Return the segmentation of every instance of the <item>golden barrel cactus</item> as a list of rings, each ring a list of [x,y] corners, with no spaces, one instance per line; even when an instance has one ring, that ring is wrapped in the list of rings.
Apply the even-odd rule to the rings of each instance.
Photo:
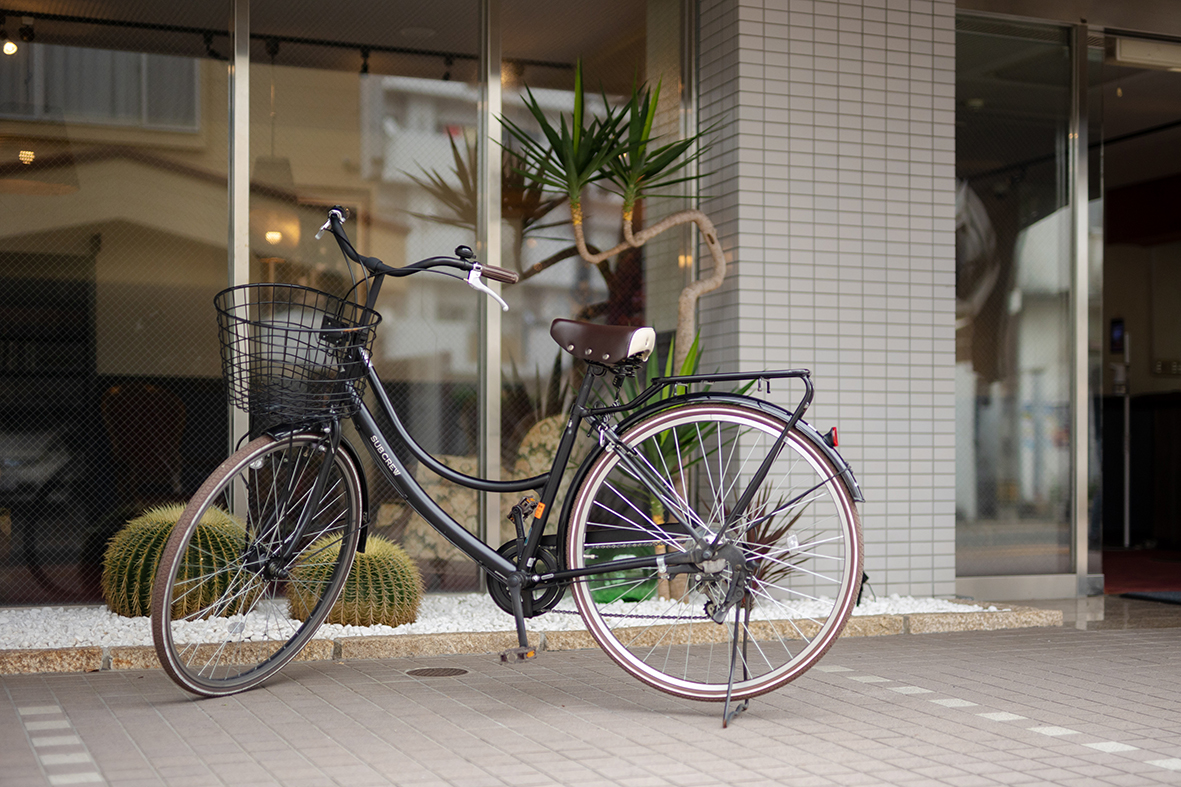
[[[414,560],[399,546],[381,536],[369,535],[365,552],[356,554],[352,568],[341,593],[324,622],[360,626],[379,625],[398,626],[415,621],[424,588],[420,573]],[[339,552],[339,538],[329,536],[313,545],[292,571],[290,580],[286,583],[291,617],[304,621],[321,596],[324,585],[330,580]]]
[[[223,571],[224,567],[241,558],[246,544],[246,530],[239,521],[221,509],[211,507],[204,515],[189,546],[175,584],[179,598],[173,604],[172,619],[191,616],[205,617],[213,613],[224,616],[235,614],[256,597],[258,593],[229,593],[231,582],[241,582],[236,572]],[[164,547],[177,521],[185,509],[183,503],[149,509],[128,522],[110,541],[104,555],[101,586],[104,599],[111,610],[123,617],[150,616],[153,583]],[[233,604],[215,604],[223,595],[236,597]],[[203,579],[187,588],[188,580],[199,577]]]

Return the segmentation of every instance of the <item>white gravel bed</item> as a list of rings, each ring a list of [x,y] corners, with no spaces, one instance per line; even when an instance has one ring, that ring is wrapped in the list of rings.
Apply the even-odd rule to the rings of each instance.
[[[127,618],[116,615],[103,606],[0,608],[0,650],[66,648],[70,647],[152,645],[149,618]],[[512,618],[497,607],[485,593],[429,594],[424,597],[416,622],[398,627],[378,626],[365,627],[325,625],[317,632],[317,638],[331,639],[356,636],[502,631],[514,630]],[[902,597],[896,594],[888,597],[864,600],[853,612],[854,616],[955,612],[999,611],[995,606],[984,607],[931,598]],[[526,621],[530,630],[545,631],[581,629],[583,625],[577,614],[562,614],[561,610],[574,611],[573,599],[566,597],[555,612]],[[228,625],[225,619],[189,623],[191,635],[209,641],[203,634],[212,634]],[[797,614],[801,617],[817,613],[797,607]]]

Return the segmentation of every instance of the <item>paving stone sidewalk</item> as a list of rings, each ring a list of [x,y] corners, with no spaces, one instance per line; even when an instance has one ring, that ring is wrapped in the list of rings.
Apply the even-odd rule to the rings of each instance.
[[[510,666],[484,655],[296,663],[263,688],[229,698],[198,700],[180,691],[159,670],[8,676],[0,677],[0,783],[8,786],[107,783],[113,785],[514,785],[620,785],[628,787],[741,784],[747,787],[834,785],[1127,785],[1181,784],[1181,627],[1099,631],[1067,627],[841,639],[816,669],[779,691],[756,700],[728,729],[721,729],[719,705],[687,702],[643,688],[596,650],[547,652],[531,663]],[[455,677],[413,677],[407,672],[423,667],[466,670]]]

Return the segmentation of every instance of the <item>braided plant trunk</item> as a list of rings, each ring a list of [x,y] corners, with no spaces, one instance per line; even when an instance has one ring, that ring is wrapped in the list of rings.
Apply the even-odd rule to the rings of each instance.
[[[696,305],[701,296],[720,287],[726,275],[726,262],[724,252],[717,238],[716,229],[707,215],[698,209],[690,209],[675,213],[645,229],[633,234],[633,211],[625,206],[623,214],[623,227],[624,241],[603,252],[593,253],[588,249],[585,239],[581,206],[579,202],[571,202],[572,224],[579,254],[585,261],[600,267],[606,264],[607,259],[630,248],[640,248],[649,240],[676,226],[689,223],[697,225],[710,252],[714,264],[710,277],[693,281],[683,289],[678,299],[678,316],[674,352],[674,370],[682,370],[696,334]]]

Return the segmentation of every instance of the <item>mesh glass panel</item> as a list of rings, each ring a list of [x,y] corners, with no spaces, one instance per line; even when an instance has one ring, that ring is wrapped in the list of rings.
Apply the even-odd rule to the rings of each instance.
[[[224,31],[212,38],[224,51],[230,4],[213,2],[196,6],[125,4],[105,7],[103,20],[32,18],[36,39],[0,61],[0,273],[0,605],[98,601],[101,560],[106,541],[130,517],[147,507],[186,499],[226,454],[227,420],[214,326],[213,296],[227,281],[227,65],[208,55],[201,30]]]
[[[502,264],[521,273],[521,282],[503,290],[511,309],[504,317],[502,353],[502,466],[505,477],[526,477],[548,470],[567,410],[582,378],[583,368],[557,346],[548,333],[553,319],[566,318],[612,325],[655,325],[661,330],[675,329],[675,305],[658,317],[647,312],[647,283],[656,281],[679,291],[685,276],[678,267],[679,231],[668,232],[640,249],[629,249],[595,265],[582,258],[576,246],[566,195],[549,190],[533,195],[512,168],[520,163],[506,153],[502,200]],[[627,101],[637,81],[663,85],[654,132],[662,144],[680,137],[680,4],[676,2],[606,3],[593,8],[550,4],[545,10],[545,36],[528,33],[538,14],[538,2],[510,0],[504,4],[505,27],[502,72],[504,116],[541,141],[541,127],[523,103],[528,90],[554,126],[562,115],[569,124],[574,104],[574,61],[582,59],[586,112],[602,118],[609,106],[617,110]],[[592,254],[613,248],[622,241],[622,199],[606,187],[592,185],[583,192],[582,206],[586,244]],[[634,228],[638,233],[647,224],[650,199],[636,205]],[[502,519],[502,539],[514,537],[513,525]],[[505,495],[500,506],[506,511],[517,500]],[[571,458],[580,460],[584,448]]]
[[[36,19],[36,42],[0,59],[0,206],[7,216],[0,238],[0,414],[0,604],[96,601],[99,563],[106,540],[131,516],[150,505],[186,499],[226,454],[228,419],[219,365],[213,296],[227,284],[228,71],[230,3],[176,5],[128,1],[107,5],[102,18]],[[474,165],[483,144],[478,133],[479,4],[471,0],[329,8],[320,2],[250,2],[250,278],[346,294],[354,281],[332,240],[313,241],[329,205],[344,204],[354,215],[346,226],[359,251],[396,266],[476,243]],[[686,275],[676,266],[683,238],[667,250],[657,244],[594,267],[569,254],[504,294],[513,307],[502,328],[504,474],[545,470],[555,439],[532,427],[564,406],[573,375],[547,334],[554,316],[673,329],[669,310],[648,314],[645,291],[655,283],[677,293]],[[544,94],[547,111],[570,111],[574,60],[583,58],[591,102],[621,104],[636,79],[664,80],[658,131],[678,134],[679,1],[610,2],[590,9],[516,0],[501,6],[505,114],[522,120],[519,93],[525,83]],[[477,474],[479,295],[452,279],[422,275],[385,284],[374,357],[396,409],[422,447],[464,472]],[[475,589],[476,568],[409,513],[370,466],[377,531],[402,541],[418,559],[431,589]],[[572,246],[567,208],[556,202],[525,231],[506,165],[503,265],[523,271]],[[592,188],[586,201],[588,240],[599,249],[619,241],[618,197]],[[413,469],[451,515],[476,529],[476,496]],[[636,228],[646,220],[660,212],[641,205]]]
[[[344,226],[358,251],[397,267],[431,256],[452,254],[457,245],[475,246],[475,211],[455,218],[447,194],[435,187],[436,176],[446,178],[458,161],[473,168],[479,144],[477,107],[478,3],[473,0],[369,8],[364,12],[333,14],[327,26],[322,2],[252,2],[252,129],[251,248],[255,258],[254,280],[301,284],[344,296],[354,281],[332,237],[313,238],[330,205],[345,205],[353,215]],[[377,306],[383,318],[373,349],[373,359],[396,411],[420,445],[447,463],[475,476],[479,296],[459,281],[436,274],[386,280]],[[476,589],[476,568],[406,507],[365,456],[378,533],[399,541],[417,558],[430,590]],[[433,494],[450,501],[465,494],[407,458],[416,477]],[[475,508],[443,502],[462,524],[476,528]]]

